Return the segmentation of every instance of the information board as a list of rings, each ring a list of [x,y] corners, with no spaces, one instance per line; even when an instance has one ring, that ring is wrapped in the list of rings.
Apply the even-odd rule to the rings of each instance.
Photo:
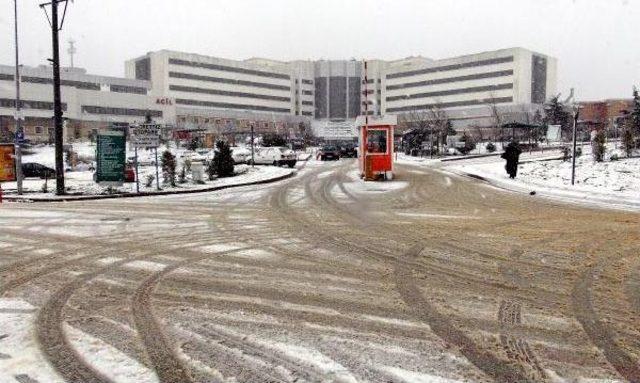
[[[132,126],[130,129],[130,135],[131,143],[137,148],[157,148],[160,144],[159,140],[160,128],[160,124],[142,124],[138,126]]]
[[[16,181],[16,174],[15,151],[15,144],[0,144],[0,182],[9,182]]]
[[[97,163],[95,181],[101,184],[111,186],[121,186],[124,182],[124,178],[126,154],[126,145],[125,132],[111,130],[109,131],[102,131],[98,133],[97,140],[97,148],[96,159]]]

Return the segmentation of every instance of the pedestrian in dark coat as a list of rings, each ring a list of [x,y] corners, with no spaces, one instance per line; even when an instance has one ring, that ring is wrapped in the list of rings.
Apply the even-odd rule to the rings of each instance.
[[[510,178],[514,179],[516,177],[519,159],[519,155],[520,155],[522,151],[518,143],[512,140],[507,146],[504,153],[501,156],[501,158],[505,159],[506,163],[505,168]]]

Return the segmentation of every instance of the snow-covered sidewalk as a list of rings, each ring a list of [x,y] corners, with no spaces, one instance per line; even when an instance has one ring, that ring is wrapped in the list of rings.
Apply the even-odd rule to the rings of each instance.
[[[520,163],[516,179],[510,179],[504,170],[505,161],[498,158],[482,163],[469,163],[459,162],[443,168],[458,174],[473,175],[484,179],[496,186],[515,191],[529,193],[533,192],[537,195],[581,203],[591,206],[597,206],[629,210],[640,211],[640,158],[623,158],[617,161],[594,162],[590,153],[587,149],[584,155],[576,159],[576,180],[575,185],[571,185],[571,161],[553,160],[537,160]]]
[[[162,190],[157,190],[155,180],[149,188],[144,183],[143,173],[141,168],[140,194],[135,193],[135,183],[126,183],[112,193],[107,193],[105,188],[93,182],[92,172],[80,172],[66,173],[66,185],[70,188],[68,196],[55,196],[55,180],[49,180],[49,192],[45,193],[34,190],[30,190],[32,185],[25,182],[26,193],[21,196],[12,193],[4,195],[4,199],[10,201],[39,201],[74,200],[127,197],[175,194],[211,191],[224,188],[276,181],[293,175],[297,169],[269,166],[261,166],[251,167],[247,165],[236,165],[235,169],[239,174],[235,176],[216,179],[200,184],[194,183],[189,179],[184,183],[177,183],[175,187],[161,184]],[[5,183],[2,188],[15,189],[15,183]],[[44,180],[36,180],[33,185],[42,184]],[[148,172],[155,172],[155,168],[149,167]]]

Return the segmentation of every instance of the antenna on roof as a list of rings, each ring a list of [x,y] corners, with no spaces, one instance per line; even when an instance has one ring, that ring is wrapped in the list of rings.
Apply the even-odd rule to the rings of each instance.
[[[71,68],[74,68],[74,56],[77,51],[77,50],[74,44],[75,44],[75,40],[71,39],[69,39],[68,42],[69,46],[67,50],[68,55],[69,53],[70,59],[70,64]]]

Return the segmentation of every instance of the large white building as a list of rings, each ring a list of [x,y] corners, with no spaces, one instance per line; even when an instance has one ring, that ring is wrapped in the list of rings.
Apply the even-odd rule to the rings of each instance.
[[[61,73],[61,95],[63,114],[65,118],[65,129],[69,138],[86,138],[93,130],[105,128],[113,124],[129,124],[143,122],[147,113],[160,123],[170,123],[170,107],[156,103],[156,99],[148,95],[151,83],[147,81],[87,74],[83,68],[62,68]],[[52,68],[44,65],[37,67],[22,66],[20,70],[21,105],[25,136],[34,141],[50,141],[53,136],[53,105]],[[16,97],[15,76],[15,67],[0,65],[0,130],[14,130],[15,102]]]
[[[94,129],[116,122],[128,123],[137,122],[149,113],[157,121],[181,131],[198,130],[215,134],[248,132],[252,125],[259,132],[268,130],[288,134],[297,134],[302,126],[311,127],[318,135],[330,137],[345,134],[357,116],[366,113],[380,115],[391,114],[409,116],[414,112],[437,108],[443,109],[457,130],[477,126],[489,126],[493,123],[492,108],[496,108],[508,119],[537,110],[556,92],[556,59],[519,47],[437,60],[421,57],[411,57],[394,61],[372,60],[363,61],[349,60],[302,60],[286,62],[259,58],[236,60],[165,50],[151,52],[125,62],[125,78],[89,75],[82,69],[62,68],[62,95],[66,116],[75,130],[90,127]],[[48,130],[52,110],[51,69],[42,65],[36,68],[22,67],[21,81],[28,135]],[[0,130],[12,125],[14,96],[14,67],[0,66]]]

